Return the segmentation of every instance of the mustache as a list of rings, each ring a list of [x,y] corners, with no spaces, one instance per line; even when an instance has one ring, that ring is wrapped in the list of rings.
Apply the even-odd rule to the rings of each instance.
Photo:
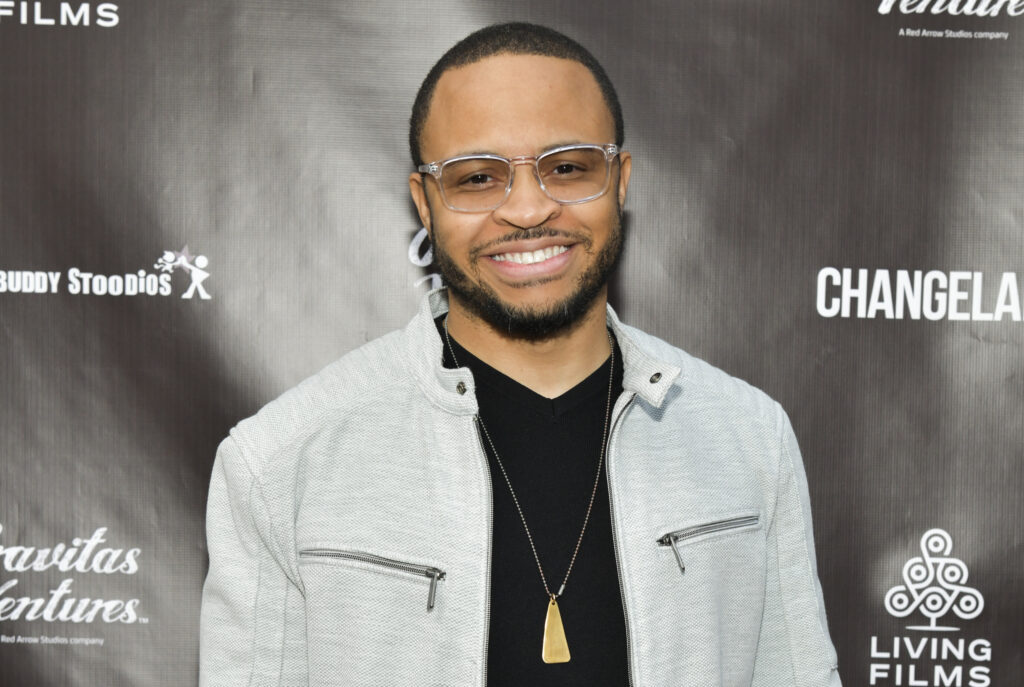
[[[578,232],[562,230],[542,226],[518,229],[474,247],[470,250],[470,259],[476,259],[485,251],[489,251],[503,244],[534,239],[551,237],[568,239],[573,242],[584,244],[587,249],[592,242],[589,236]]]

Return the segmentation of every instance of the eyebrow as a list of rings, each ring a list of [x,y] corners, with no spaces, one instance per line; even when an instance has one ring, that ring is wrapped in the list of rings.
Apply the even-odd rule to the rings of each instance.
[[[481,150],[469,150],[457,153],[441,159],[450,159],[460,157],[483,155],[494,155],[502,157],[506,156],[491,150]],[[542,148],[538,155],[553,149],[573,145],[588,144],[578,138],[573,140],[568,140],[547,145]]]

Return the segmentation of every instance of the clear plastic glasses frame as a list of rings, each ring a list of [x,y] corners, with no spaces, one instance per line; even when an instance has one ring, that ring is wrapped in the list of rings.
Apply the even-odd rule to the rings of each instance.
[[[433,162],[418,166],[417,172],[435,177],[442,200],[449,209],[460,212],[488,212],[500,207],[508,197],[514,182],[515,168],[520,165],[530,164],[540,187],[549,198],[563,205],[586,203],[602,196],[608,191],[612,161],[620,152],[616,144],[573,144],[554,148],[535,156],[521,156],[507,158],[491,154],[466,155]],[[604,165],[603,176],[596,177],[600,170],[591,170],[590,174],[579,181],[566,175],[567,179],[557,183],[561,188],[550,188],[553,184],[545,183],[544,163],[564,158],[568,154],[585,154],[590,151],[602,153]],[[445,173],[461,169],[474,161],[479,162],[481,171],[488,166],[507,172],[504,188],[491,182],[487,187],[487,182],[470,184],[480,188],[465,192],[450,193],[447,188]],[[487,176],[483,171],[469,173],[470,177],[482,177]],[[578,193],[582,193],[581,197],[574,197]]]

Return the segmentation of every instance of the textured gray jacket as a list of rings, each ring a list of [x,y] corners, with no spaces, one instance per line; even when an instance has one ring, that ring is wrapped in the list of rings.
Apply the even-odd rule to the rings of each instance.
[[[219,448],[211,481],[207,522],[210,568],[203,592],[199,683],[204,686],[466,686],[485,685],[490,593],[490,563],[492,482],[473,417],[478,408],[469,369],[445,369],[433,318],[447,309],[446,292],[434,291],[409,325],[350,353],[239,424]],[[627,626],[632,684],[636,687],[687,686],[819,687],[840,685],[816,570],[807,486],[795,438],[783,409],[761,392],[659,340],[620,323],[611,308],[607,315],[625,360],[624,392],[614,407],[607,461],[613,528]],[[538,617],[538,661],[543,624]]]

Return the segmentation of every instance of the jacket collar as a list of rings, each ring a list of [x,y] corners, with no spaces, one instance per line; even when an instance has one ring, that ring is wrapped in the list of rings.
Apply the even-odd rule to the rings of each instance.
[[[440,288],[426,294],[416,315],[403,331],[406,358],[419,386],[431,401],[446,411],[459,415],[473,415],[478,411],[473,377],[468,368],[449,369],[443,366],[443,344],[434,323],[435,319],[449,310],[447,289]],[[621,323],[613,309],[607,306],[607,321],[613,332],[623,356],[624,372],[623,389],[632,392],[653,406],[660,407],[673,383],[680,375],[680,368],[657,358],[641,347],[634,330]]]

